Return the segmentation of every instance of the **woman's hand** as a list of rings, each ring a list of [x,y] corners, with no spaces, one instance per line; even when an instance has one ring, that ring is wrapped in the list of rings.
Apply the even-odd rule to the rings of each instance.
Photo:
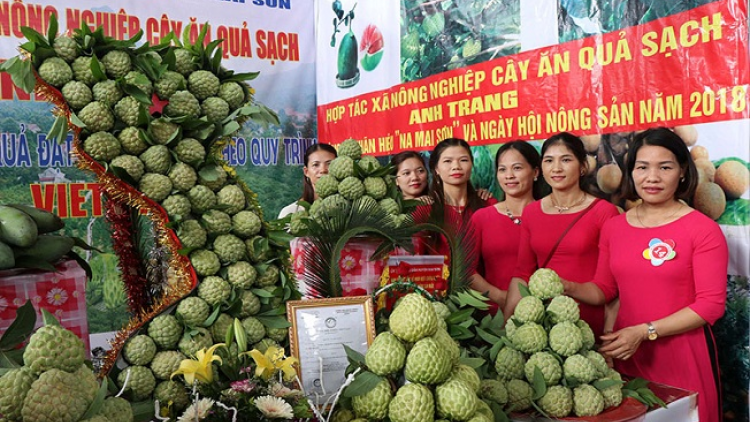
[[[639,325],[627,327],[610,334],[606,334],[600,337],[603,343],[599,350],[604,356],[617,359],[626,360],[630,358],[637,350],[643,340],[645,339],[648,328],[644,323]]]
[[[492,195],[490,191],[482,188],[477,190],[477,194],[480,198],[481,199],[485,201],[492,197]]]

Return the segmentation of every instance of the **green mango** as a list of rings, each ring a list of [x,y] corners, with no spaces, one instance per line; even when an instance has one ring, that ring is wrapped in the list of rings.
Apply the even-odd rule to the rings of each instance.
[[[37,238],[38,234],[38,229],[35,221],[26,213],[18,209],[8,206],[0,205],[0,240],[12,246],[27,247],[33,245]]]

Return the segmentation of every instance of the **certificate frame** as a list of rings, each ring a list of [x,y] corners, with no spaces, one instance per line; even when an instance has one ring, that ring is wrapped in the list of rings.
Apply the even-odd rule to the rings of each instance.
[[[333,298],[295,300],[286,302],[287,317],[291,325],[289,329],[290,351],[299,363],[296,368],[303,391],[318,406],[323,405],[339,390],[345,381],[345,372],[348,362],[342,343],[363,354],[375,339],[374,304],[371,295]]]

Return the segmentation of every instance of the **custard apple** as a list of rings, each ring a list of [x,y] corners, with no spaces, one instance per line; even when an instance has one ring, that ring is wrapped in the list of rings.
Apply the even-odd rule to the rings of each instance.
[[[364,195],[365,189],[363,183],[357,178],[352,176],[344,179],[339,183],[339,193],[345,198],[351,200],[359,199]]]
[[[175,312],[175,316],[183,321],[187,326],[194,327],[200,326],[209,316],[211,309],[204,299],[194,296],[193,296],[182,299],[178,304]]]
[[[582,349],[587,350],[593,348],[595,341],[595,336],[592,330],[587,322],[583,320],[579,320],[575,323],[579,328],[581,332],[582,340]]]
[[[448,351],[443,348],[441,344],[432,337],[425,337],[416,342],[407,355],[404,374],[407,380],[423,384],[438,384],[444,382],[450,374],[452,367],[452,363]]]
[[[121,143],[122,149],[126,154],[138,155],[145,151],[148,147],[148,146],[140,136],[138,127],[130,126],[123,129],[118,135],[118,139]]]
[[[589,383],[597,378],[597,370],[593,363],[585,356],[577,354],[566,358],[563,364],[563,370],[565,378],[581,383]]]
[[[231,110],[234,110],[242,106],[245,101],[245,92],[241,85],[235,82],[226,82],[221,84],[218,95],[221,98],[227,102]]]
[[[388,410],[392,397],[390,382],[386,379],[382,379],[375,387],[366,393],[352,398],[352,407],[357,417],[361,418],[377,420],[382,419],[388,414]]]
[[[123,398],[111,396],[105,399],[99,412],[99,414],[107,418],[111,422],[133,422],[134,418],[131,405],[128,401]]]
[[[216,206],[217,202],[215,193],[209,188],[202,185],[196,185],[188,191],[187,196],[190,201],[193,212],[200,214],[204,213]]]
[[[246,249],[245,244],[242,240],[235,236],[230,234],[223,234],[218,236],[217,236],[213,243],[213,249],[222,264],[225,265],[232,264],[246,257]]]
[[[239,312],[237,316],[242,318],[257,314],[260,311],[261,305],[260,299],[250,290],[243,290],[240,294],[240,299],[241,307]]]
[[[188,76],[188,90],[200,101],[217,94],[219,90],[220,84],[218,77],[209,71],[203,70],[196,70]]]
[[[251,316],[243,319],[242,321],[242,325],[245,331],[246,336],[249,343],[255,343],[263,339],[266,335],[266,330],[264,325],[256,318]]]
[[[227,267],[227,279],[230,284],[236,288],[241,289],[248,289],[252,287],[257,277],[257,271],[253,265],[246,261],[239,261],[233,264],[232,264]]]
[[[550,315],[550,319],[552,323],[556,323],[565,321],[576,322],[580,319],[580,310],[578,305],[575,300],[567,296],[558,296],[553,298],[547,307],[547,311]]]
[[[568,416],[572,410],[573,406],[573,392],[568,388],[561,385],[556,385],[548,387],[547,391],[537,402],[540,408],[548,415],[555,418],[560,418]]]
[[[162,380],[169,380],[173,372],[178,371],[181,361],[187,358],[185,355],[178,351],[174,350],[164,350],[156,353],[150,364],[150,368],[157,379]]]
[[[221,188],[216,195],[218,207],[228,214],[233,215],[244,209],[246,205],[246,200],[245,195],[241,187],[235,184],[230,184]]]
[[[61,91],[64,98],[73,110],[79,110],[90,103],[92,101],[93,97],[91,90],[89,87],[81,82],[75,81],[70,81],[63,86]]]
[[[102,57],[101,62],[105,65],[106,73],[110,78],[117,79],[125,76],[132,68],[131,58],[127,52],[120,50],[111,50]]]
[[[450,375],[449,374],[449,379],[457,379],[464,382],[468,386],[476,393],[479,394],[480,384],[481,382],[479,376],[476,371],[471,367],[467,365],[463,364],[454,365]]]
[[[562,356],[566,357],[571,356],[578,352],[581,348],[582,344],[582,339],[581,332],[577,325],[569,321],[565,321],[557,324],[552,327],[549,334],[549,344],[551,349]]]
[[[353,160],[358,160],[361,158],[362,150],[361,146],[356,140],[352,139],[347,139],[340,144],[338,148],[338,156],[341,157],[341,156],[350,158]]]
[[[227,180],[227,174],[225,169],[221,166],[216,166],[212,167],[216,170],[210,174],[213,175],[209,178],[203,170],[199,171],[199,182],[200,184],[208,187],[214,191],[217,191],[222,188],[225,184]]]
[[[197,274],[201,276],[208,276],[216,274],[220,270],[221,264],[217,255],[213,251],[198,249],[200,250],[193,251],[190,255],[191,262]]]
[[[180,140],[174,148],[174,152],[178,159],[179,160],[188,164],[195,166],[205,160],[206,151],[202,144],[198,141],[192,138],[185,138]]]
[[[189,215],[191,211],[191,206],[190,202],[185,195],[179,194],[172,194],[162,201],[161,205],[173,221],[174,220],[178,220]]]
[[[234,318],[229,315],[230,314],[222,313],[221,312],[214,322],[209,328],[211,335],[215,342],[222,342],[226,337],[228,331],[233,329]]]
[[[60,369],[51,369],[41,374],[32,384],[25,397],[21,411],[21,420],[25,422],[78,422],[86,411],[90,402],[79,389],[79,382],[74,374]]]
[[[437,328],[437,315],[434,308],[428,300],[419,294],[411,293],[403,297],[399,305],[392,311],[389,321],[389,326],[393,334],[400,339],[407,342],[415,342],[424,337],[434,335]]]
[[[554,385],[558,383],[562,377],[562,368],[558,360],[549,352],[542,351],[532,354],[526,362],[524,368],[526,379],[533,384],[535,368],[539,368],[543,376],[545,381],[548,386]]]
[[[480,384],[479,396],[484,399],[494,402],[502,406],[506,404],[508,400],[508,394],[504,382],[496,379],[483,379]]]
[[[362,156],[358,162],[359,167],[368,174],[382,167],[380,163],[375,156]]]
[[[160,349],[174,349],[183,333],[182,326],[174,315],[163,314],[156,317],[150,322],[146,333],[151,337]]]
[[[532,322],[528,322],[519,327],[515,330],[511,339],[513,344],[519,351],[530,354],[538,352],[544,349],[547,345],[547,333],[541,325]]]
[[[114,80],[104,80],[96,83],[92,88],[93,100],[100,102],[112,108],[117,104],[117,102],[123,98],[123,92]]]
[[[168,175],[175,189],[181,192],[189,191],[197,183],[197,174],[193,168],[187,164],[179,162],[174,165],[170,168]]]
[[[435,389],[435,400],[437,415],[446,418],[456,421],[465,421],[471,418],[478,406],[478,398],[475,392],[465,382],[455,379],[451,379],[439,385]]]
[[[142,177],[145,171],[144,164],[138,157],[132,155],[124,154],[123,155],[119,155],[113,158],[110,163],[110,167],[116,167],[124,170],[136,183]]]
[[[232,216],[232,233],[244,239],[249,238],[260,232],[262,223],[260,217],[252,211],[242,210]]]
[[[160,145],[165,145],[169,143],[179,136],[180,126],[162,117],[155,119],[149,123],[149,132],[154,142]]]
[[[157,351],[157,347],[152,338],[144,334],[134,336],[127,341],[123,349],[123,356],[127,362],[133,365],[146,365],[150,363],[154,357]]]
[[[130,391],[135,402],[136,401],[141,401],[150,397],[155,387],[156,383],[155,377],[148,367],[135,365],[126,368],[118,374],[117,381],[118,386],[126,391]]]
[[[264,268],[260,267],[258,276],[255,282],[258,286],[262,287],[266,287],[273,286],[279,279],[280,272],[278,266],[271,264]]]
[[[125,84],[133,85],[144,93],[150,98],[153,93],[153,85],[146,75],[138,71],[130,70],[132,71],[127,72],[123,78]]]
[[[134,126],[138,125],[141,105],[135,97],[130,96],[126,96],[117,101],[114,107],[114,115],[128,126]]]
[[[210,276],[203,279],[198,286],[198,296],[202,299],[209,305],[213,307],[217,306],[228,299],[231,293],[231,287],[229,283],[220,277],[214,276]]]
[[[91,69],[93,60],[96,60],[90,56],[79,56],[71,63],[73,77],[74,79],[84,83],[89,86],[93,86],[98,80],[94,75]],[[97,60],[99,66],[102,71],[106,73],[106,67],[102,62]]]
[[[213,96],[205,99],[201,105],[202,115],[206,116],[207,120],[213,123],[222,121],[229,115],[230,109],[228,103],[224,100],[218,97]]]
[[[68,372],[75,372],[84,363],[84,343],[73,332],[56,325],[45,325],[36,330],[31,336],[23,354],[24,365],[30,369],[33,373],[38,374],[53,368]]]
[[[196,220],[188,220],[180,223],[178,233],[178,237],[183,247],[189,249],[199,248],[205,245],[207,238],[207,233],[200,223]]]
[[[523,353],[510,347],[504,347],[497,354],[495,362],[495,369],[498,375],[499,380],[507,381],[513,379],[523,379],[524,377],[525,358]]]
[[[623,402],[622,383],[614,385],[599,390],[602,395],[604,399],[604,409],[618,406]],[[601,381],[611,380],[611,378],[602,378]]]
[[[179,90],[184,90],[186,87],[186,81],[183,75],[177,72],[171,71],[166,71],[154,84],[154,89],[158,97],[163,100],[169,99],[173,94]]]
[[[198,118],[201,112],[200,103],[193,94],[186,90],[178,90],[170,97],[169,102],[163,109],[166,116],[174,118],[184,116]]]
[[[597,372],[597,378],[604,377],[608,375],[610,369],[603,355],[597,352],[592,350],[587,350],[589,351],[581,352],[581,354],[587,357],[591,362],[595,368]]]
[[[184,410],[190,403],[190,398],[188,392],[183,384],[176,381],[166,380],[157,384],[154,390],[153,395],[154,400],[158,400],[162,406],[173,408],[176,410]]]
[[[435,406],[433,394],[428,387],[415,383],[410,383],[399,388],[389,405],[388,410],[388,416],[391,422],[432,422],[434,418]]]
[[[513,317],[520,322],[533,322],[537,323],[541,321],[544,315],[545,308],[541,300],[534,296],[528,296],[522,298],[518,303],[513,313]]]
[[[555,271],[547,268],[540,268],[533,273],[529,279],[528,287],[532,294],[542,300],[549,299],[563,294],[564,287],[559,277]]]
[[[575,414],[580,417],[597,415],[603,411],[604,407],[604,399],[601,393],[594,387],[588,384],[584,384],[575,388],[573,392],[573,409]]]
[[[139,185],[139,190],[148,197],[157,202],[161,201],[168,197],[172,190],[172,185],[170,180],[167,176],[155,173],[147,173],[142,176]]]
[[[114,116],[106,104],[97,101],[93,101],[89,103],[78,112],[78,117],[85,125],[88,130],[92,132],[108,131],[112,129],[114,125]]]
[[[73,62],[79,54],[79,46],[75,40],[67,36],[58,36],[53,43],[53,48],[56,54],[66,62],[69,63]]]
[[[385,376],[399,371],[403,368],[406,357],[406,351],[403,345],[394,335],[388,332],[381,332],[375,339],[368,349],[365,358],[365,363],[369,370],[378,375]]]
[[[530,384],[525,381],[518,379],[512,379],[506,383],[506,387],[508,394],[508,401],[506,410],[511,412],[516,411],[522,411],[531,408],[532,404],[532,400],[534,392]]]
[[[273,340],[279,342],[284,342],[287,338],[289,333],[288,329],[284,328],[266,328],[267,336]]]
[[[190,51],[183,48],[174,48],[175,61],[174,70],[183,75],[183,76],[187,76],[197,68],[197,66],[194,61],[194,56]]]
[[[340,156],[331,161],[330,165],[328,170],[330,175],[334,176],[338,180],[342,180],[348,177],[354,176],[354,161],[350,157]]]
[[[58,57],[51,57],[44,60],[37,70],[40,78],[52,86],[60,88],[72,80],[73,76],[73,73],[70,66],[62,59]]]
[[[325,174],[319,178],[315,185],[315,191],[319,198],[322,199],[337,193],[339,183],[333,175],[329,174]]]
[[[121,146],[119,141],[113,135],[108,132],[101,131],[92,134],[84,140],[83,145],[84,151],[94,159],[99,161],[108,162],[119,155],[121,152]]]
[[[432,337],[448,352],[450,359],[452,365],[457,363],[459,359],[460,355],[460,349],[458,344],[448,333],[445,328],[438,327],[435,333]]]
[[[386,196],[387,190],[387,185],[382,177],[366,177],[363,183],[365,190],[366,194],[377,200],[381,199]]]
[[[228,234],[231,230],[231,217],[223,211],[212,209],[205,212],[201,217],[201,221],[210,237],[211,236],[222,234]]]
[[[21,420],[21,412],[24,400],[32,385],[37,378],[28,367],[12,368],[0,378],[0,413],[5,420],[12,421]]]
[[[394,199],[390,198],[385,198],[379,201],[380,207],[387,213],[393,215],[398,215],[400,212],[400,208],[398,204]]]
[[[210,333],[206,328],[198,327],[191,330],[188,334],[183,336],[178,343],[178,348],[184,355],[195,358],[197,351],[210,348],[214,344]]]

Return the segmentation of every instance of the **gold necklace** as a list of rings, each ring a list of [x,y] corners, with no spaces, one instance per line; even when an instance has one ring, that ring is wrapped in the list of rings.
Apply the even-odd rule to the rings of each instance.
[[[559,214],[561,214],[568,211],[572,208],[574,208],[581,204],[585,201],[586,197],[586,193],[584,192],[582,196],[579,200],[572,204],[568,206],[563,206],[558,204],[554,197],[554,195],[550,194],[550,199],[554,208],[557,209]]]
[[[683,208],[683,203],[679,201],[679,205],[674,212],[673,212],[663,220],[665,222],[651,226],[644,224],[640,217],[639,213],[640,205],[636,207],[635,212],[636,218],[642,227],[647,228],[651,228],[658,227],[672,221],[672,218]]]
[[[520,216],[517,217],[513,215],[513,214],[507,206],[506,204],[505,208],[505,212],[506,214],[511,220],[514,224],[519,225],[521,224],[521,221]]]

